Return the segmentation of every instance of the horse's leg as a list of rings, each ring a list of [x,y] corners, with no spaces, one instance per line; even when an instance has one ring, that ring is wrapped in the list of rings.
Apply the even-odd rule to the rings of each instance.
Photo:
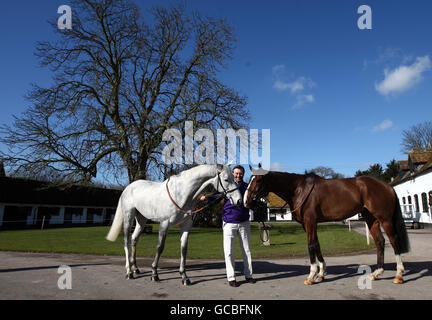
[[[131,266],[133,270],[134,274],[140,274],[140,270],[138,268],[136,264],[136,247],[139,237],[144,229],[145,224],[147,220],[138,212],[136,212],[136,226],[134,231],[132,235],[131,244],[132,244],[131,249],[131,258],[132,256],[131,262]]]
[[[165,242],[168,231],[169,225],[169,220],[166,220],[160,223],[159,232],[158,243],[157,245],[155,258],[152,264],[152,273],[151,280],[156,282],[160,281],[157,271],[159,259],[164,249]]]
[[[312,285],[314,283],[318,268],[316,261],[317,246],[319,249],[319,245],[317,237],[317,227],[316,223],[312,222],[311,222],[306,223],[305,221],[305,229],[307,233],[308,247],[309,254],[310,260],[310,273],[309,275],[304,282],[304,284],[308,285]]]
[[[182,277],[182,281],[183,285],[189,285],[192,283],[189,279],[186,274],[185,268],[187,251],[188,241],[189,231],[193,224],[193,220],[189,217],[181,226],[181,256],[179,272]]]
[[[318,259],[319,265],[319,271],[318,275],[316,279],[316,282],[321,282],[323,281],[326,274],[326,264],[323,258],[320,247],[319,242],[317,237],[316,242],[316,255]]]
[[[373,217],[371,213],[365,211],[361,213],[365,217],[367,225],[374,240],[377,250],[377,269],[368,277],[372,280],[375,280],[384,273],[384,259],[385,239],[382,234],[379,221],[374,217]]]
[[[392,246],[394,250],[397,267],[397,270],[396,275],[392,283],[399,284],[403,283],[403,278],[404,268],[401,257],[400,253],[400,249],[397,241],[396,240],[396,235],[394,227],[392,222],[390,221],[387,221],[383,222],[383,228],[387,235]]]
[[[130,261],[131,257],[129,251],[129,249],[131,245],[131,231],[133,223],[135,216],[135,209],[133,208],[126,208],[128,209],[123,208],[124,216],[124,248],[126,259],[126,266],[125,264],[126,272],[126,278],[131,279],[133,279],[133,274],[131,270],[131,266]]]

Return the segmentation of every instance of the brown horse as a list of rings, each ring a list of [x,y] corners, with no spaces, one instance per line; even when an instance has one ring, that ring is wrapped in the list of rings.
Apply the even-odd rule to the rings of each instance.
[[[244,197],[244,206],[253,209],[256,201],[272,192],[287,202],[295,216],[296,221],[300,222],[307,234],[308,246],[311,265],[309,275],[304,283],[310,285],[314,283],[323,281],[325,274],[325,263],[321,253],[317,235],[317,223],[328,221],[341,221],[359,213],[364,217],[377,247],[377,269],[369,276],[373,281],[384,272],[384,246],[385,240],[379,227],[382,226],[390,241],[396,257],[397,271],[393,283],[403,283],[402,276],[404,269],[400,254],[409,252],[409,240],[400,208],[399,201],[395,192],[391,186],[375,178],[364,176],[353,178],[326,180],[314,174],[303,175],[269,171],[263,170],[259,164],[259,169],[255,170],[251,166],[252,176]],[[315,258],[318,258],[320,268],[319,273]]]

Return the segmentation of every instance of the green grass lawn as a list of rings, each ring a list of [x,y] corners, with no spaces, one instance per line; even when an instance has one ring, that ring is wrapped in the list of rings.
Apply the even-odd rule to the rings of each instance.
[[[110,227],[88,227],[84,228],[70,228],[35,230],[0,231],[0,250],[35,252],[70,253],[98,254],[103,255],[124,255],[122,233],[114,244],[104,239]],[[274,223],[270,233],[271,246],[262,246],[257,223],[252,223],[251,232],[251,249],[253,259],[266,258],[308,257],[306,234],[298,223]],[[329,223],[318,225],[318,235],[323,255],[326,256],[365,251],[374,248],[373,244],[367,246],[365,238],[353,231],[349,232],[348,228],[338,224]],[[188,258],[193,259],[223,258],[222,230],[218,228],[192,228],[189,237]],[[137,247],[137,255],[143,257],[154,257],[157,242],[159,225],[154,224],[152,234],[144,234],[140,237]],[[169,231],[166,241],[163,257],[170,258],[180,258],[180,228],[173,227]],[[237,240],[236,247],[236,257],[241,258],[241,251]]]

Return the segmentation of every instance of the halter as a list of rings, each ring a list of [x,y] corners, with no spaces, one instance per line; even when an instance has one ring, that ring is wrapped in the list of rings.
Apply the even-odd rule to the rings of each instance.
[[[179,210],[183,213],[188,214],[192,214],[197,213],[203,210],[209,206],[223,197],[225,197],[226,199],[227,194],[233,192],[239,188],[237,187],[230,190],[226,190],[223,185],[221,181],[220,175],[223,171],[223,170],[218,172],[218,183],[216,189],[216,191],[219,185],[220,184],[223,190],[223,193],[210,202],[208,203],[204,206],[198,209],[192,211],[190,210],[185,210],[183,209],[179,206],[177,204],[173,199],[171,195],[168,187],[168,183],[170,179],[170,176],[168,179],[166,183],[166,189],[169,197],[171,201],[176,207]]]
[[[222,193],[224,197],[228,196],[226,195],[233,192],[239,188],[237,187],[230,190],[226,190],[221,181],[220,174],[221,172],[222,174],[223,170],[218,172],[218,187],[220,183],[221,188],[222,186],[223,192],[224,193]]]
[[[262,192],[264,188],[263,187],[262,185],[261,188],[257,191],[252,200],[252,202],[254,201],[258,201],[256,200],[261,198],[261,197],[260,193],[264,193]],[[250,184],[249,184],[246,190],[246,191],[250,192],[249,191]],[[256,176],[255,174],[253,177]]]

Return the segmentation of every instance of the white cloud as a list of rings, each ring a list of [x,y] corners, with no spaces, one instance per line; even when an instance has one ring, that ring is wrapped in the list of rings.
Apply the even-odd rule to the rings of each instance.
[[[278,74],[283,73],[284,73],[285,69],[285,65],[281,64],[282,65],[276,65],[272,67],[272,69],[273,75],[277,76]]]
[[[302,76],[299,77],[293,81],[287,81],[284,79],[285,73],[285,65],[281,64],[282,65],[275,65],[272,69],[273,78],[274,78],[273,88],[279,91],[289,91],[291,95],[295,96],[296,103],[290,109],[298,109],[302,106],[307,103],[311,103],[315,101],[313,94],[304,92],[312,88],[316,85],[312,80],[306,77]]]
[[[273,162],[272,164],[271,162],[270,170],[273,171],[285,172],[286,171],[286,167],[282,165],[278,162]]]
[[[360,168],[365,169],[367,169],[374,164],[376,163],[370,162],[368,163],[366,163],[360,164]]]
[[[428,55],[423,57],[417,57],[416,61],[411,65],[408,66],[404,65],[398,67],[392,70],[385,69],[384,72],[385,77],[383,81],[375,85],[376,90],[383,95],[388,95],[394,93],[400,93],[408,90],[418,83],[422,80],[422,73],[423,73],[431,69],[432,65]]]
[[[302,77],[297,78],[295,81],[291,82],[285,82],[279,79],[276,80],[273,85],[274,88],[280,91],[284,91],[289,90],[292,94],[305,90],[305,88],[312,88],[314,85],[313,81],[302,76]]]
[[[387,130],[394,126],[393,122],[390,120],[387,119],[381,122],[381,123],[377,125],[372,128],[372,132],[386,131]]]
[[[301,108],[304,104],[309,103],[313,103],[315,100],[313,95],[312,94],[309,94],[305,95],[299,95],[296,97],[297,101],[292,107],[291,109],[297,109]]]
[[[364,68],[365,69],[366,69],[370,66],[374,66],[378,65],[396,63],[397,60],[400,65],[400,61],[404,61],[401,63],[406,63],[413,59],[413,57],[404,55],[401,49],[400,48],[396,48],[390,47],[384,48],[380,47],[379,49],[379,53],[377,58],[368,60],[369,59],[365,59],[363,64]]]
[[[281,80],[276,80],[273,86],[274,88],[279,90],[281,91],[285,91],[289,89],[291,92],[292,93],[297,92],[295,91],[303,90],[304,88],[304,87],[300,81],[290,82],[292,83],[287,82],[279,81]]]

